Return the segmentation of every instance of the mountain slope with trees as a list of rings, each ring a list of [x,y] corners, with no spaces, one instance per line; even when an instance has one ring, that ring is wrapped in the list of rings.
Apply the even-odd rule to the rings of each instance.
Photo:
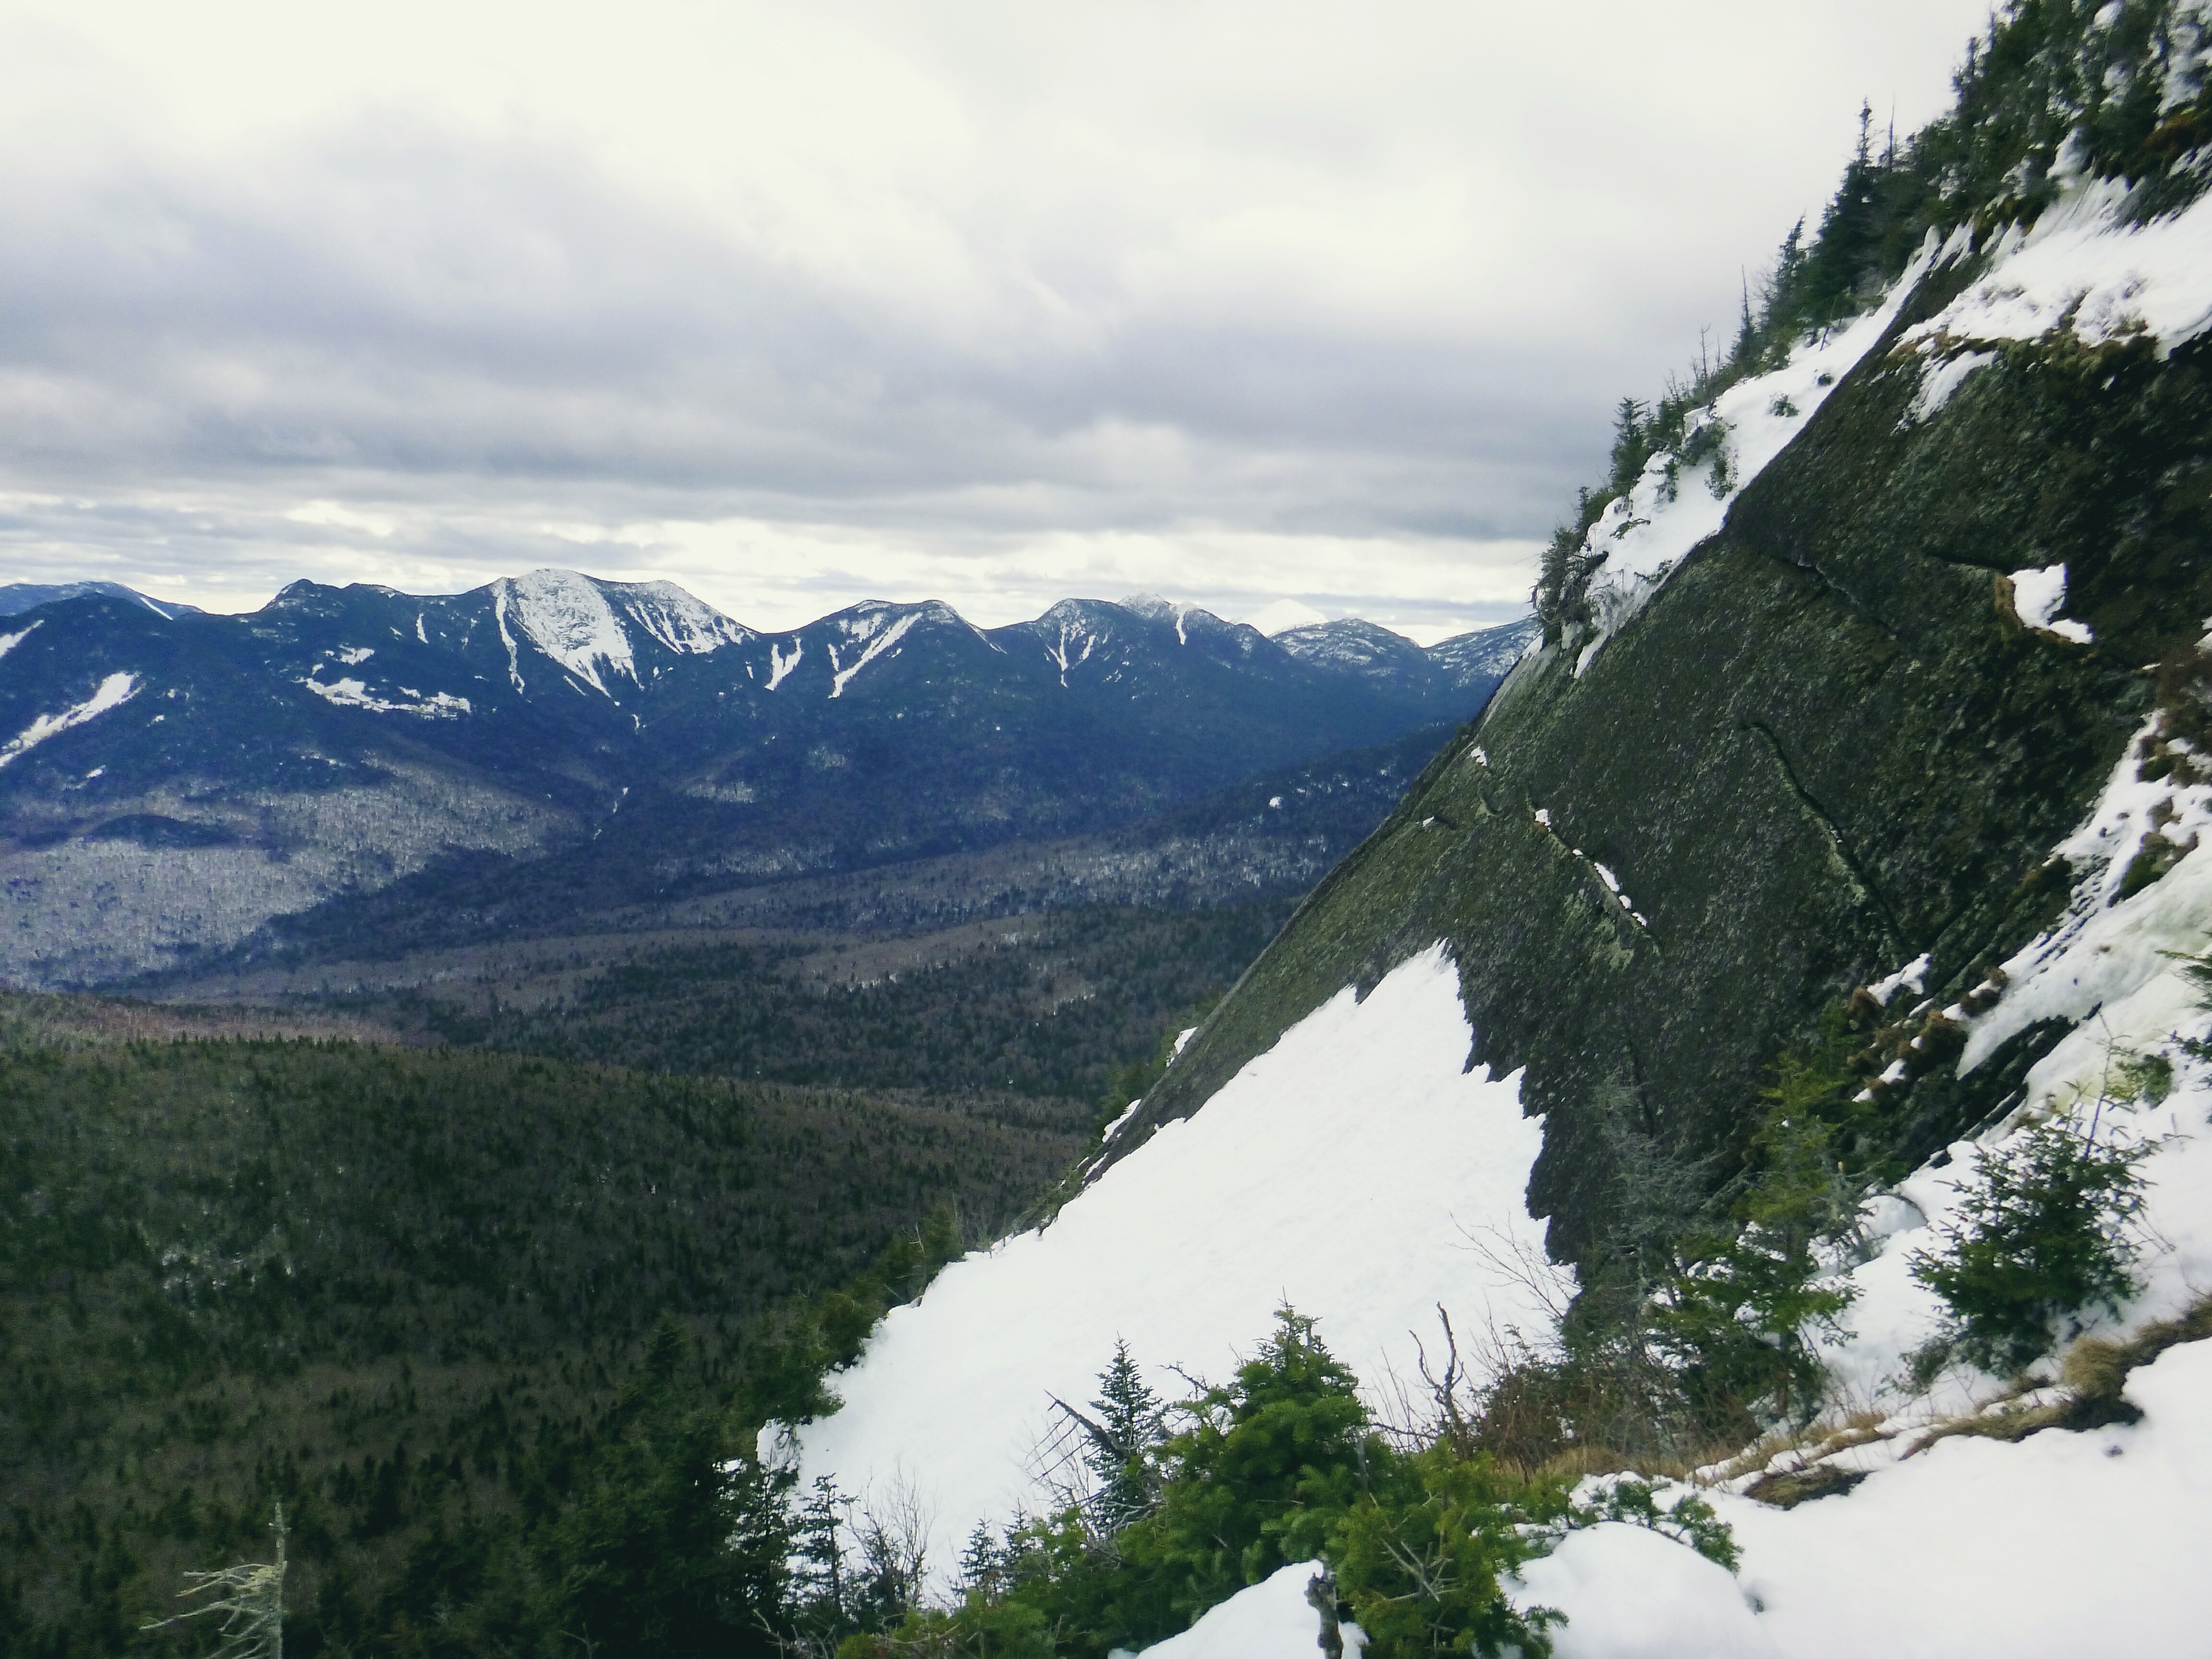
[[[833,1291],[827,1341],[847,1343],[936,1260],[1004,1226],[1081,1144],[1074,1137],[852,1095],[657,1078],[537,1059],[311,1041],[109,1042],[74,1036],[66,1008],[0,998],[0,1327],[11,1383],[0,1395],[0,1646],[27,1656],[204,1651],[192,1628],[149,1640],[133,1630],[172,1611],[179,1571],[265,1549],[271,1505],[282,1501],[291,1527],[289,1652],[478,1653],[662,1619],[661,1651],[692,1651],[703,1626],[731,1633],[684,1565],[616,1563],[622,1535],[655,1553],[690,1548],[708,1580],[720,1542],[711,1504],[684,1521],[680,1495],[728,1439],[719,1425],[733,1390],[776,1386],[788,1308]],[[567,1571],[592,1575],[589,1595],[562,1582]]]
[[[1536,594],[1545,638],[1361,848],[1328,876],[1126,1119],[1048,1226],[951,1267],[919,1309],[892,1319],[842,1382],[849,1406],[772,1435],[808,1475],[874,1491],[893,1468],[960,1514],[1002,1519],[1027,1466],[1046,1515],[971,1553],[959,1602],[854,1635],[848,1653],[1094,1652],[1156,1641],[1175,1659],[1336,1644],[1356,1613],[1377,1653],[1714,1653],[2070,1652],[2104,1640],[2178,1659],[2202,1644],[2191,1553],[2212,1512],[2174,1472],[2204,1455],[2212,1326],[2212,1042],[2203,993],[2212,939],[2212,659],[2203,631],[2212,611],[2212,26],[2195,4],[2017,3],[1968,53],[1954,113],[1896,146],[1867,133],[1815,234],[1791,234],[1730,357],[1621,414],[1613,475],[1559,532]],[[1155,1387],[1186,1379],[1182,1429],[1122,1466],[1152,1496],[1134,1526],[1106,1518],[1066,1449],[1102,1443],[1071,1402],[1074,1349],[1105,1364],[1133,1330]],[[1205,1358],[1256,1335],[1254,1280],[1291,1301],[1243,1389],[1206,1387]],[[1365,1391],[1292,1354],[1316,1321],[1346,1336]]]

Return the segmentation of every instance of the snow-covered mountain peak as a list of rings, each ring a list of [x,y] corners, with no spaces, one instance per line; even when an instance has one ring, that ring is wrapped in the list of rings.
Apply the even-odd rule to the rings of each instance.
[[[1071,597],[1054,603],[1036,619],[1037,624],[1052,628],[1065,625],[1104,629],[1111,628],[1116,622],[1127,622],[1134,609],[1127,604]],[[1158,615],[1146,617],[1147,620],[1166,620],[1170,613],[1163,602]],[[1146,613],[1133,612],[1141,617]]]
[[[1272,602],[1255,614],[1243,619],[1244,624],[1273,639],[1288,630],[1326,623],[1330,620],[1324,612],[1301,601],[1291,599],[1281,599]]]
[[[594,582],[615,606],[673,653],[687,655],[707,654],[725,646],[747,643],[758,635],[671,581],[659,580],[637,584]]]
[[[902,633],[917,625],[956,627],[975,632],[971,625],[951,606],[938,599],[908,602],[863,600],[821,621],[845,640],[861,644],[895,627]]]
[[[179,616],[201,614],[198,607],[179,602],[157,599],[121,584],[103,580],[93,580],[51,585],[17,582],[0,585],[0,616],[9,616],[45,605],[76,598],[104,597],[132,602],[167,621]]]
[[[1342,672],[1385,677],[1425,670],[1427,657],[1413,641],[1383,627],[1355,617],[1291,628],[1273,635],[1275,644],[1303,661]]]
[[[1427,648],[1426,657],[1455,688],[1492,684],[1504,676],[1540,638],[1541,623],[1533,615],[1511,623],[1453,636]]]
[[[520,636],[575,678],[612,696],[610,682],[619,676],[641,684],[634,629],[679,656],[702,654],[755,638],[755,634],[670,581],[629,584],[603,581],[574,571],[545,568],[488,585],[500,631],[509,646],[512,669],[520,673],[513,657],[514,640]]]
[[[1170,621],[1188,607],[1176,602],[1172,602],[1156,593],[1140,592],[1126,595],[1117,602],[1121,608],[1149,620]]]
[[[1218,635],[1249,626],[1227,623],[1215,614],[1196,605],[1167,599],[1154,593],[1126,596],[1120,603],[1121,608],[1148,621],[1173,625],[1179,642],[1186,643],[1196,634]]]
[[[607,680],[618,675],[638,680],[630,641],[596,583],[573,571],[541,569],[517,578],[501,578],[488,586],[502,638],[508,641],[512,665],[514,637],[520,635],[577,678],[610,696]]]

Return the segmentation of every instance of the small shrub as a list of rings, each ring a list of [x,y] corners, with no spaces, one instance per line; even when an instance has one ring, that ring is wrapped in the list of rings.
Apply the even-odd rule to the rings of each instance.
[[[1995,1374],[2016,1373],[2078,1329],[2081,1311],[2100,1304],[2113,1312],[2139,1286],[2131,1267],[2137,1251],[2127,1224],[2141,1207],[2143,1182],[2136,1167],[2151,1148],[2112,1137],[2100,1146],[2064,1120],[2027,1129],[1984,1158],[1982,1182],[1969,1189],[1939,1249],[1913,1255],[1911,1274],[1942,1297],[1956,1326],[1953,1346],[1960,1356]]]
[[[1596,1492],[1591,1504],[1575,1505],[1568,1516],[1571,1527],[1581,1528],[1610,1521],[1642,1526],[1674,1540],[1734,1573],[1741,1558],[1732,1531],[1711,1504],[1687,1491],[1662,1508],[1658,1500],[1656,1485],[1647,1481],[1621,1479]]]
[[[1279,1310],[1277,1329],[1228,1385],[1212,1388],[1183,1407],[1192,1425],[1170,1440],[1164,1455],[1171,1471],[1147,1530],[1132,1532],[1130,1553],[1176,1583],[1178,1606],[1190,1618],[1290,1563],[1319,1554],[1332,1522],[1351,1499],[1367,1446],[1368,1418],[1352,1372],[1333,1357],[1314,1332],[1315,1321],[1285,1307]]]
[[[2115,1059],[2107,1086],[2108,1094],[2113,1098],[2138,1102],[2154,1107],[2162,1103],[2171,1092],[2175,1077],[2172,1060],[2163,1054],[2123,1055]]]
[[[1459,1458],[1441,1444],[1408,1456],[1394,1453],[1378,1441],[1371,1446],[1368,1489],[1354,1500],[1334,1529],[1328,1549],[1340,1593],[1365,1635],[1374,1659],[1419,1659],[1431,1654],[1519,1655],[1537,1659],[1553,1651],[1546,1631],[1563,1617],[1549,1608],[1516,1609],[1504,1595],[1500,1579],[1549,1547],[1547,1524],[1577,1525],[1556,1485],[1524,1480],[1503,1471],[1486,1456]]]
[[[1821,1404],[1827,1373],[1813,1345],[1815,1334],[1836,1332],[1856,1291],[1850,1281],[1832,1273],[1814,1251],[1820,1240],[1844,1236],[1855,1222],[1856,1188],[1841,1176],[1832,1131],[1808,1103],[1830,1084],[1801,1063],[1785,1062],[1770,1097],[1777,1100],[1753,1142],[1763,1165],[1739,1206],[1743,1224],[1734,1235],[1693,1236],[1680,1247],[1683,1263],[1662,1287],[1651,1316],[1658,1344],[1679,1360],[1694,1396],[1770,1406],[1783,1417],[1809,1419]]]

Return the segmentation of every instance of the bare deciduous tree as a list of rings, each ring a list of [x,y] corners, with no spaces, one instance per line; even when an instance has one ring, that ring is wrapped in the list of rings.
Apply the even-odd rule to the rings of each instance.
[[[275,1538],[275,1560],[270,1564],[246,1563],[213,1571],[188,1570],[182,1575],[187,1582],[179,1596],[186,1598],[207,1595],[216,1597],[163,1620],[140,1627],[144,1631],[161,1630],[215,1613],[224,1615],[215,1659],[283,1659],[283,1628],[287,1530],[281,1502],[276,1505],[271,1527]]]

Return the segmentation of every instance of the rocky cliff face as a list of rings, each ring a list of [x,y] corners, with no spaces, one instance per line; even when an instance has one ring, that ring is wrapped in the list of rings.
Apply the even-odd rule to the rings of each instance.
[[[2009,222],[1929,239],[1838,363],[1835,333],[1802,342],[1781,369],[1734,387],[1705,416],[1727,434],[1717,466],[1664,454],[1591,530],[1590,599],[1436,759],[1389,821],[1316,891],[1115,1139],[1117,1155],[1200,1104],[1281,1030],[1350,982],[1364,988],[1442,939],[1457,965],[1479,1062],[1528,1069],[1522,1104],[1547,1124],[1528,1195],[1562,1255],[1588,1249],[1608,1170],[1607,1121],[1620,1116],[1689,1161],[1733,1149],[1777,1054],[1860,986],[1926,954],[1935,1006],[1955,1004],[2065,907],[2075,873],[2050,856],[2139,734],[2149,769],[2206,723],[2205,618],[2212,613],[2212,390],[2192,248],[2209,234],[2202,205],[2147,223],[2126,182],[2076,180],[2027,235]],[[1956,1035],[1932,1033],[1908,1085],[1884,1091],[1885,1136],[1914,1160],[2000,1107],[2058,1030],[2033,1024],[1962,1079],[1943,1055]],[[1693,510],[1723,521],[1675,556],[1606,560]]]

